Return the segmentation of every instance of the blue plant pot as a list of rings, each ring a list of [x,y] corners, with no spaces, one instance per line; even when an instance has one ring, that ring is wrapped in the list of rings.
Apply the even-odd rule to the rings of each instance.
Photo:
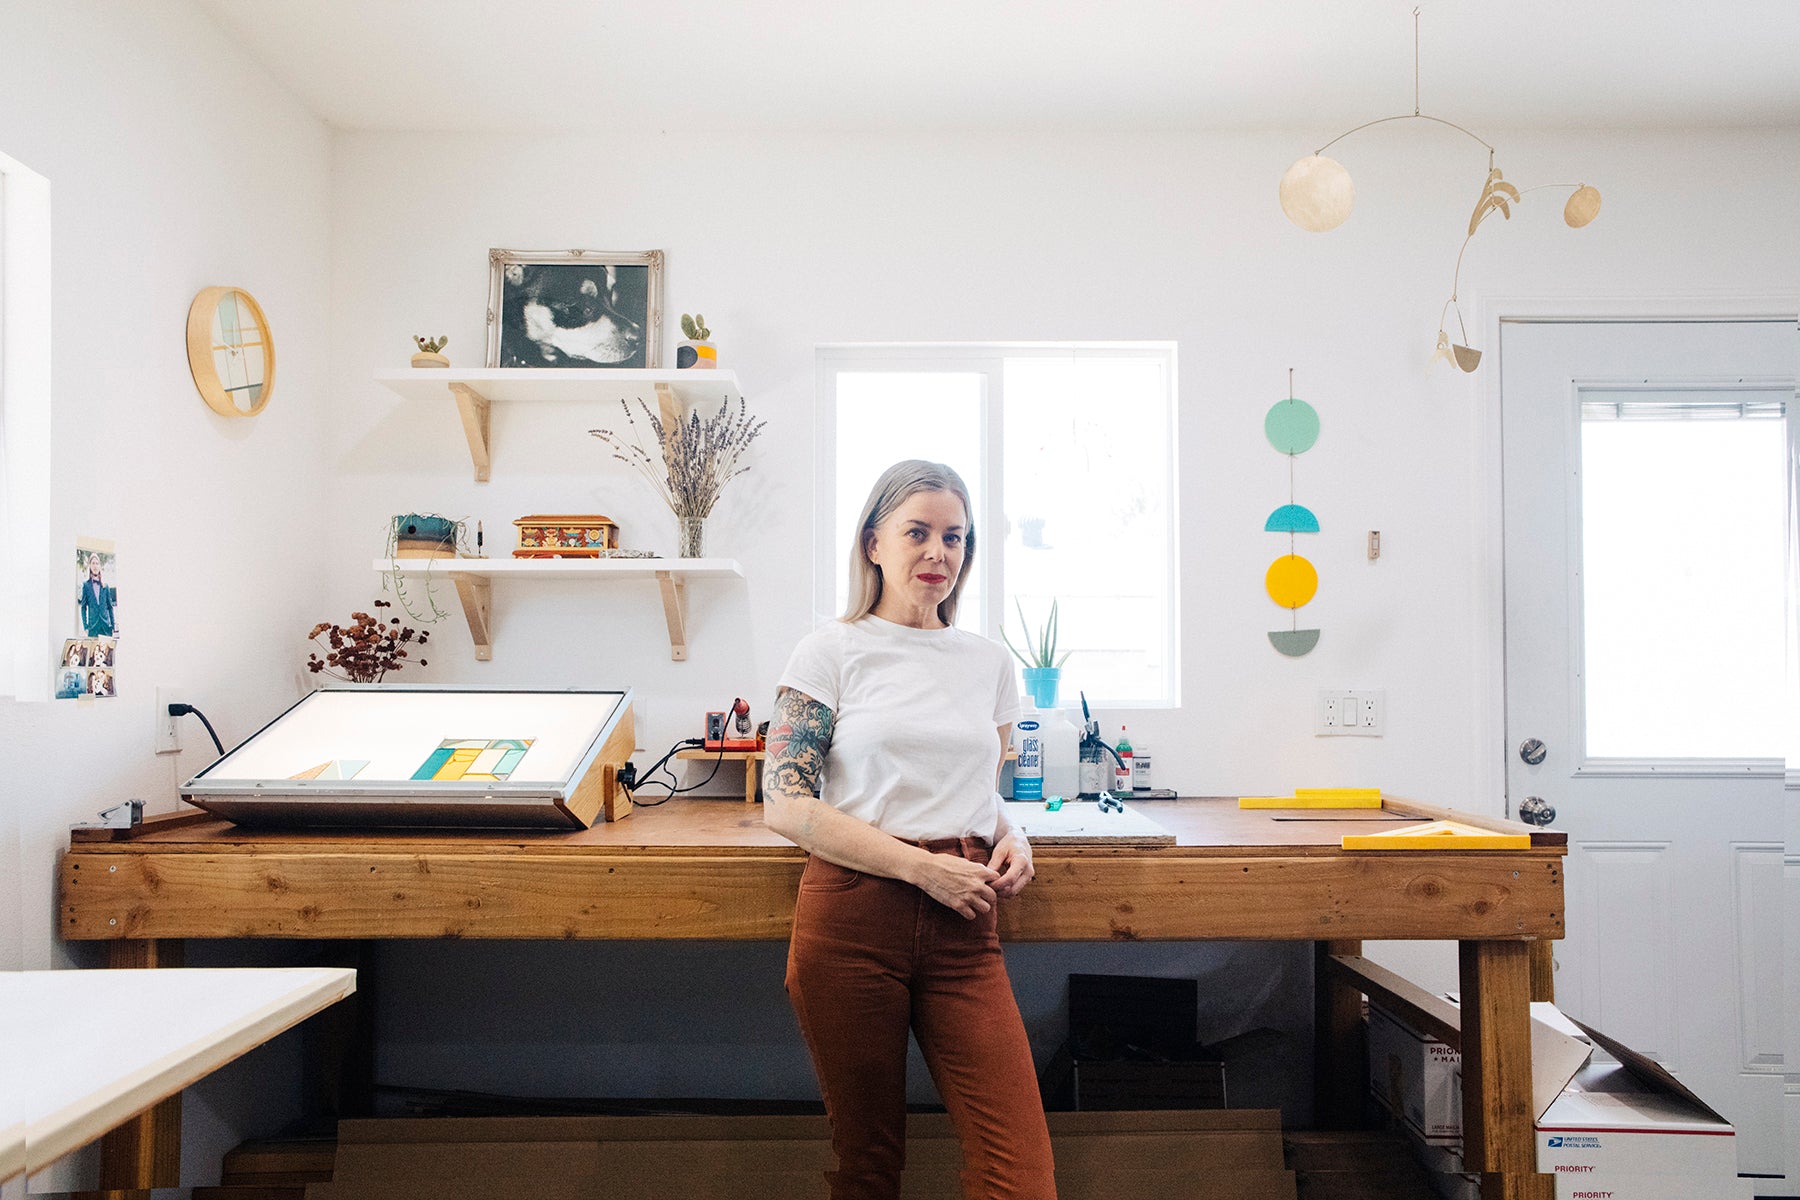
[[[1057,707],[1061,667],[1036,667],[1023,669],[1025,688],[1035,707],[1041,710]]]

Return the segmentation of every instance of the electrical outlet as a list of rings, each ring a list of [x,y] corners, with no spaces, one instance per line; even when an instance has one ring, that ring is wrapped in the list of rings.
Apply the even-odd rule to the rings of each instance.
[[[1315,735],[1320,736],[1382,736],[1385,731],[1385,693],[1381,690],[1322,689],[1318,692],[1315,716]]]
[[[179,753],[182,749],[179,739],[179,718],[168,715],[168,706],[178,698],[179,689],[159,687],[154,689],[155,725],[154,754],[161,755]]]
[[[1381,737],[1385,731],[1385,691],[1380,689],[1347,692],[1344,699],[1348,710],[1345,716],[1345,733],[1358,736]]]
[[[1346,712],[1345,693],[1335,691],[1321,690],[1318,694],[1315,719],[1315,734],[1322,736],[1344,734],[1345,730]]]

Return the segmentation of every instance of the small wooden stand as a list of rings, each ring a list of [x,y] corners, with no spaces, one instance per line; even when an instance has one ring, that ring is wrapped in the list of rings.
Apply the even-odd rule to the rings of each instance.
[[[710,760],[741,761],[745,763],[745,804],[755,804],[759,798],[759,788],[761,772],[760,764],[766,757],[765,751],[713,751],[697,748],[680,750],[676,755],[677,760]]]

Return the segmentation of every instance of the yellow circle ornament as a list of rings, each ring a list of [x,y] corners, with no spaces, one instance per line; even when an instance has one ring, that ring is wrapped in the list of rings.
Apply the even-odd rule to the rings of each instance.
[[[1290,554],[1276,559],[1269,567],[1264,580],[1269,596],[1281,607],[1296,609],[1308,603],[1317,592],[1318,574],[1312,563],[1303,557]]]

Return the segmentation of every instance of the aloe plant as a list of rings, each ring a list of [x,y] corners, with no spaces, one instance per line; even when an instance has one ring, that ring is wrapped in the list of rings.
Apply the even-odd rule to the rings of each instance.
[[[1034,633],[1023,611],[1022,604],[1016,597],[1015,602],[1022,630],[1022,640],[1030,652],[1029,656],[1014,645],[1002,626],[1001,635],[1004,644],[1027,669],[1061,667],[1073,651],[1065,651],[1059,659],[1056,654],[1058,635],[1058,608],[1056,600],[1052,600],[1047,621]]]

